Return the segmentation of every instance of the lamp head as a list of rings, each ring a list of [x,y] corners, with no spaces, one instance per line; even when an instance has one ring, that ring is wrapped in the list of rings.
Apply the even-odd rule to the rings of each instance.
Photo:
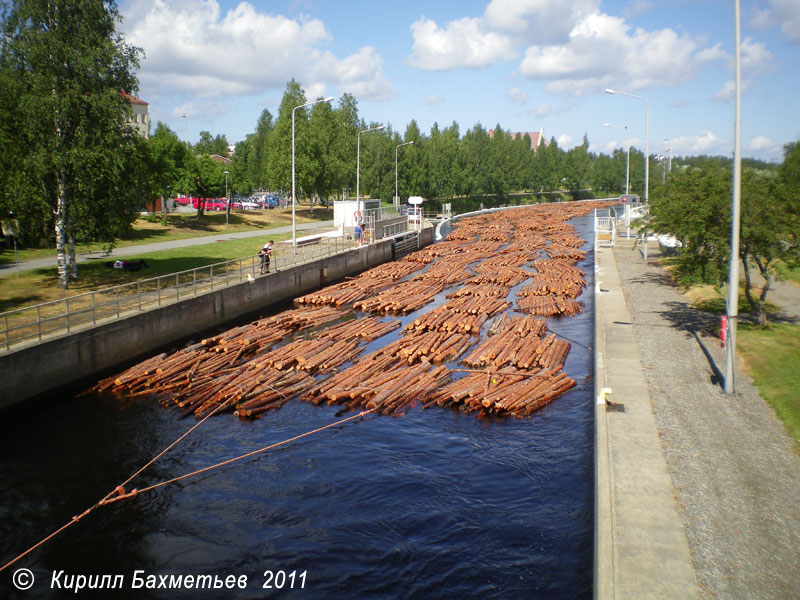
[[[608,88],[607,87],[604,91],[609,94],[615,94],[616,92],[615,90]]]
[[[603,126],[607,127],[611,127],[611,124],[606,122],[605,123],[604,121]]]

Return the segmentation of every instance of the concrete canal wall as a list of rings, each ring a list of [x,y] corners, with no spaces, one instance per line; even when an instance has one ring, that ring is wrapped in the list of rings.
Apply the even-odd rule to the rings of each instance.
[[[393,259],[392,240],[386,240],[291,268],[155,309],[130,315],[119,319],[16,349],[0,357],[0,410],[124,364],[205,330],[221,325],[274,304],[291,299]],[[427,245],[433,242],[433,228],[427,228],[420,233],[420,245]]]

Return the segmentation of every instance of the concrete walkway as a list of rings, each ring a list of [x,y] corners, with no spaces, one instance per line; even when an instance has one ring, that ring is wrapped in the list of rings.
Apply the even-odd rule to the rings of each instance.
[[[605,338],[598,337],[598,353],[604,345],[609,357],[597,373],[613,391],[608,399],[625,404],[625,413],[607,413],[610,494],[613,511],[615,595],[622,598],[645,575],[654,577],[637,597],[690,597],[698,592],[702,598],[800,598],[800,457],[794,442],[741,367],[737,365],[735,397],[721,393],[719,370],[724,371],[724,356],[717,338],[705,333],[719,328],[718,318],[695,310],[672,283],[652,252],[649,262],[622,240],[614,250],[600,249],[599,293],[597,318]],[[698,587],[691,591],[686,566],[686,541]],[[660,553],[671,560],[656,568],[648,559],[657,560]],[[665,463],[668,479],[663,478]]]
[[[613,252],[611,248],[598,248],[596,252],[595,329],[596,365],[596,488],[595,595],[599,599],[696,598],[699,592],[688,544],[683,528],[653,413],[649,392]]]
[[[79,254],[75,257],[78,263],[95,260],[114,260],[120,258],[165,250],[216,243],[222,241],[227,241],[255,237],[264,237],[293,232],[290,225],[267,229],[247,231],[232,233],[223,233],[191,238],[114,248],[111,254],[105,255],[99,251]],[[56,256],[52,257],[21,262],[19,266],[19,271],[56,267],[57,263]],[[322,221],[310,223],[298,224],[296,228],[298,232],[303,231],[328,228],[333,227],[333,221]],[[15,271],[16,264],[12,263],[0,263],[0,276]]]

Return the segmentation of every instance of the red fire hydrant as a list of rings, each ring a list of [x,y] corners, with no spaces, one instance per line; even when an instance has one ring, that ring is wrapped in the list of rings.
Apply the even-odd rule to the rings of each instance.
[[[726,344],[727,332],[728,325],[727,316],[722,315],[721,320],[721,327],[720,332],[721,348],[725,348]]]

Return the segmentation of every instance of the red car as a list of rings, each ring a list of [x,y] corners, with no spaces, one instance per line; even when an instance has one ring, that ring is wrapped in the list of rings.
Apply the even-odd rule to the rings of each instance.
[[[224,199],[203,199],[203,206],[204,210],[209,211],[213,210],[218,211],[226,210],[226,203]],[[193,208],[198,209],[198,199],[194,198],[192,204]]]

